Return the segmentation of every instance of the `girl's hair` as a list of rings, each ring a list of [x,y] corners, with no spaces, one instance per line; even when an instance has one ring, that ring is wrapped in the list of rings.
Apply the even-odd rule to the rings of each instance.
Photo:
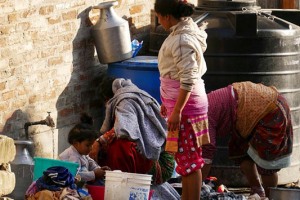
[[[95,129],[94,131],[92,124],[93,124],[93,119],[86,113],[82,113],[80,118],[81,122],[81,123],[76,124],[70,131],[68,135],[68,141],[70,144],[74,144],[76,142],[81,142],[87,140],[92,141],[97,139],[98,137],[98,133]]]
[[[175,19],[179,19],[182,17],[186,17],[191,16],[194,12],[194,5],[190,3],[186,3],[188,2],[185,0],[156,0],[154,7],[155,12],[158,13],[163,16],[170,15],[172,15]]]
[[[102,97],[107,100],[113,97],[114,95],[113,90],[112,92],[112,88],[113,80],[114,82],[115,78],[110,77],[106,76],[108,77],[104,77],[100,83],[99,88],[99,92]]]
[[[93,125],[93,118],[89,115],[87,113],[83,112],[84,113],[81,113],[80,119],[81,123],[85,123],[91,125]]]

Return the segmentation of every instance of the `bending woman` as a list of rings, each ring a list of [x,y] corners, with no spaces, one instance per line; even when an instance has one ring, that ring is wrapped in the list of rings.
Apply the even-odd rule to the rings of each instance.
[[[101,135],[94,144],[90,156],[99,162],[97,163],[102,164],[109,166],[112,170],[120,170],[124,172],[146,174],[151,174],[153,180],[151,188],[155,190],[154,196],[158,196],[161,199],[165,199],[176,200],[180,198],[179,193],[166,182],[171,178],[174,168],[175,163],[174,159],[169,153],[164,151],[164,147],[166,138],[166,121],[161,116],[158,102],[146,92],[140,89],[130,81],[121,78],[115,79],[107,77],[103,79],[100,85],[101,93],[106,101],[106,115],[100,131]]]
[[[276,187],[278,180],[277,172],[281,169],[289,166],[293,143],[293,131],[291,121],[290,109],[285,98],[279,93],[275,87],[268,87],[262,84],[257,84],[250,82],[238,82],[223,88],[213,91],[208,94],[209,108],[208,112],[209,120],[209,131],[211,143],[203,146],[203,158],[207,161],[202,171],[204,178],[208,175],[216,148],[216,137],[220,137],[231,133],[231,138],[228,144],[229,157],[239,164],[242,172],[246,177],[251,188],[251,194],[257,193],[261,197],[269,196],[269,187]],[[261,182],[259,176],[259,175],[261,175]]]

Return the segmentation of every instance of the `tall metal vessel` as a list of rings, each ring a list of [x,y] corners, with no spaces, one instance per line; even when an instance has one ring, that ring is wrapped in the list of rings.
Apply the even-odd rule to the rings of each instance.
[[[118,1],[109,1],[107,2],[103,2],[98,5],[92,8],[100,10],[100,17],[97,23],[93,26],[91,31],[95,44],[98,56],[100,62],[104,64],[116,62],[128,59],[132,57],[132,52],[130,32],[128,22],[124,19],[118,16],[114,10],[113,6],[118,5]]]

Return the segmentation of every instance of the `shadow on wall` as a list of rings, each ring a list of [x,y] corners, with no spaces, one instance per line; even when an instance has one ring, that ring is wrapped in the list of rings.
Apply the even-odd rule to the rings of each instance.
[[[15,140],[21,139],[25,139],[25,137],[24,124],[29,121],[29,118],[27,113],[25,113],[20,109],[16,110],[15,110],[11,116],[11,117],[8,118],[4,126],[2,131],[0,133],[1,134],[5,135]]]
[[[68,132],[75,124],[79,122],[80,114],[82,112],[87,112],[93,117],[95,122],[97,122],[103,117],[103,109],[100,104],[99,97],[97,94],[97,88],[101,79],[105,66],[100,65],[97,59],[94,55],[94,46],[90,31],[92,25],[89,19],[89,14],[91,6],[83,11],[78,15],[78,19],[80,19],[80,26],[72,43],[73,48],[72,53],[73,59],[70,79],[64,90],[59,96],[56,105],[57,113],[57,117],[58,141],[58,154],[68,147],[69,145],[67,141]],[[96,123],[94,128],[99,128],[100,124]]]
[[[0,133],[1,134],[5,135],[15,140],[27,140],[26,136],[25,135],[25,131],[24,127],[25,123],[30,121],[29,116],[27,112],[24,112],[20,109],[18,109],[13,112],[13,114],[6,121],[2,131]],[[28,147],[28,151],[33,158],[34,154],[34,147],[33,145],[29,145]],[[28,139],[32,141],[32,137],[30,134]]]

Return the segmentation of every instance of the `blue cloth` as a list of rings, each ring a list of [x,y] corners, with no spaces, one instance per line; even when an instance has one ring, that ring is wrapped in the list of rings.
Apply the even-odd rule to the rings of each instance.
[[[76,189],[75,181],[74,177],[67,168],[60,166],[54,166],[49,168],[43,172],[43,176],[39,178],[36,182],[36,185],[40,191],[41,190],[46,189],[52,191],[58,191],[65,187],[68,187],[72,189]]]

